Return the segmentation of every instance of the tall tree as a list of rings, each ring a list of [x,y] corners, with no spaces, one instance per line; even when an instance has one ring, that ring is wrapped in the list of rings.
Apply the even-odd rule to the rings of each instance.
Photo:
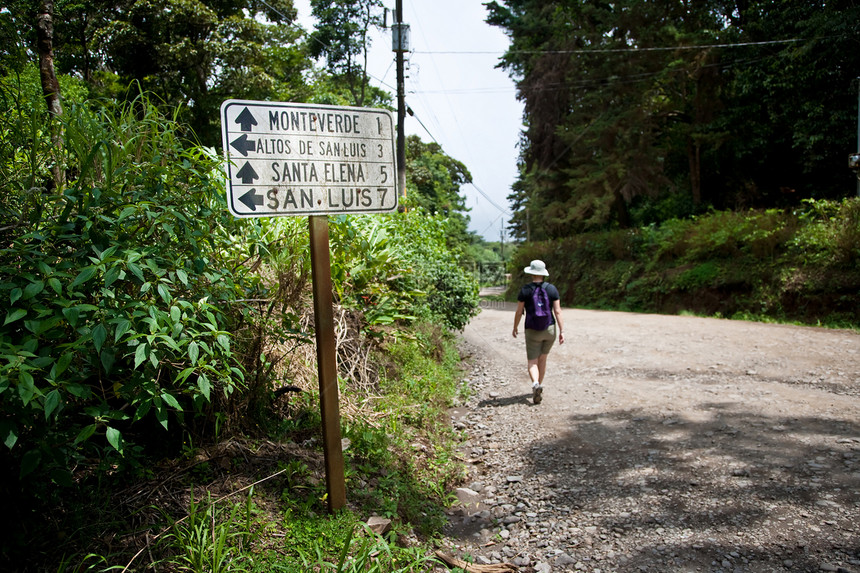
[[[219,141],[218,108],[222,100],[231,97],[305,100],[309,94],[303,75],[311,64],[298,40],[303,32],[293,26],[296,14],[291,0],[94,0],[86,1],[56,0],[54,19],[57,70],[81,76],[90,82],[96,92],[109,97],[121,96],[132,81],[159,97],[166,105],[180,110],[180,118],[190,124],[203,142],[212,145]],[[29,22],[33,3],[26,0],[10,0],[9,8],[18,22]],[[35,34],[30,34],[31,41],[35,43]]]
[[[526,127],[522,149],[522,175],[511,196],[516,210],[512,228],[518,236],[540,239],[628,222],[628,207],[640,198],[683,193],[694,203],[721,206],[773,205],[785,196],[779,189],[822,195],[842,192],[850,173],[833,162],[843,160],[852,123],[845,115],[857,107],[850,103],[850,71],[857,68],[858,51],[849,46],[857,36],[857,9],[851,1],[835,2],[790,0],[673,2],[566,0],[548,3],[537,0],[507,0],[488,3],[488,22],[507,30],[512,45],[501,61],[517,82],[524,109]]]
[[[471,175],[463,163],[447,155],[437,143],[425,143],[417,135],[409,135],[406,142],[406,155],[408,164],[407,175],[407,196],[430,213],[442,215],[449,220],[449,244],[458,244],[464,246],[472,241],[467,229],[469,221],[468,210],[465,204],[465,198],[461,193],[462,186],[471,181]]]
[[[60,187],[64,181],[64,171],[60,164],[59,158],[63,143],[62,133],[55,119],[62,114],[62,106],[60,96],[60,86],[55,72],[53,47],[54,33],[53,19],[54,13],[54,0],[41,0],[36,18],[37,44],[40,77],[43,94],[48,108],[53,147],[54,163],[51,169],[55,186]]]
[[[369,32],[376,27],[381,27],[383,23],[381,0],[311,0],[312,14],[318,19],[318,23],[309,40],[309,51],[315,57],[325,56],[329,72],[345,82],[352,97],[354,106],[364,106],[368,87],[367,60],[370,44]]]

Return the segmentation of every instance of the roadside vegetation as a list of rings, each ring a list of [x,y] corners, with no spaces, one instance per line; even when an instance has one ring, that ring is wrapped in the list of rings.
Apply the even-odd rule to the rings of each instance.
[[[523,243],[511,268],[517,275],[532,257],[546,259],[568,305],[650,312],[691,312],[728,317],[848,326],[858,324],[858,225],[857,172],[849,169],[847,155],[857,150],[857,51],[846,49],[857,35],[859,7],[849,3],[762,0],[696,3],[603,2],[566,0],[548,5],[530,0],[497,0],[488,3],[488,22],[508,33],[512,43],[500,62],[515,83],[525,111],[519,177],[512,187],[510,232]]]
[[[533,257],[545,260],[554,267],[553,282],[559,287],[564,304],[578,307],[643,312],[676,313],[686,312],[727,318],[785,322],[847,328],[860,328],[860,197],[839,200],[809,199],[794,208],[743,211],[713,211],[686,218],[676,218],[642,227],[581,234],[565,239],[521,244],[510,266],[517,274]],[[515,296],[518,281],[513,281],[507,296]]]
[[[449,219],[411,203],[405,212],[382,216],[330,217],[337,348],[349,507],[333,516],[327,513],[316,377],[307,218],[235,219],[227,212],[220,155],[191,141],[183,125],[164,115],[144,92],[128,102],[86,99],[86,87],[69,79],[63,115],[50,118],[39,99],[35,70],[31,68],[0,83],[3,111],[0,117],[0,296],[4,302],[0,326],[0,494],[7,500],[0,560],[14,571],[188,571],[411,570],[422,565],[429,541],[440,531],[450,489],[461,476],[454,449],[458,438],[447,423],[446,410],[464,396],[454,335],[477,311],[477,281],[459,265],[463,247],[450,242]],[[386,535],[371,533],[363,524],[373,515],[393,521]],[[62,148],[51,138],[62,133]]]

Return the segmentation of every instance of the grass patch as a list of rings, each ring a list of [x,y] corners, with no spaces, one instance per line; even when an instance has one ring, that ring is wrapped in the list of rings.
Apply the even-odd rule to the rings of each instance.
[[[375,387],[360,390],[344,382],[341,396],[343,436],[349,441],[344,453],[348,506],[334,515],[328,513],[317,396],[309,391],[293,399],[288,419],[269,425],[269,436],[232,438],[205,448],[187,447],[181,459],[164,460],[150,468],[148,479],[113,489],[96,481],[81,484],[89,500],[108,500],[98,506],[81,499],[62,508],[69,515],[90,515],[98,525],[68,539],[66,557],[48,567],[59,572],[120,571],[130,562],[128,571],[253,572],[284,571],[402,572],[424,571],[435,539],[446,522],[445,510],[453,499],[449,492],[464,475],[464,469],[453,453],[459,437],[449,426],[446,410],[466,398],[456,341],[451,334],[434,325],[422,325],[410,334],[392,336],[373,358],[382,371]],[[370,532],[365,524],[370,515],[391,519],[391,530],[383,536]],[[52,555],[47,547],[32,563],[52,563]],[[113,530],[109,543],[97,531]]]

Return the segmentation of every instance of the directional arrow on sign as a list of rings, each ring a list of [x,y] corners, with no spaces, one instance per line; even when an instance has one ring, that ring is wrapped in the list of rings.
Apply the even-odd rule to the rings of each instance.
[[[259,177],[255,170],[251,167],[250,163],[246,162],[244,166],[236,173],[236,176],[241,179],[243,184],[250,184]]]
[[[250,131],[252,127],[258,124],[252,113],[251,113],[246,106],[238,116],[234,122],[240,125],[242,131]]]
[[[243,134],[242,136],[233,141],[230,145],[234,148],[240,153],[244,156],[247,156],[249,151],[256,151],[256,141],[252,140],[248,140],[248,134]]]
[[[256,206],[262,205],[264,199],[262,195],[257,195],[256,189],[252,189],[237,199],[253,211],[256,211]]]

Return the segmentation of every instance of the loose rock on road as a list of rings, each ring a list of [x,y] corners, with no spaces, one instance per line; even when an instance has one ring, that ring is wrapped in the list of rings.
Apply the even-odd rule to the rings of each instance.
[[[479,564],[514,563],[521,571],[652,572],[719,572],[838,571],[860,573],[860,336],[855,332],[691,317],[564,310],[566,343],[551,352],[542,405],[532,405],[523,338],[511,338],[514,305],[484,301],[482,312],[464,330],[462,349],[472,367],[468,380],[475,393],[469,403],[452,411],[452,423],[469,437],[461,449],[471,473],[451,512],[446,551]]]

